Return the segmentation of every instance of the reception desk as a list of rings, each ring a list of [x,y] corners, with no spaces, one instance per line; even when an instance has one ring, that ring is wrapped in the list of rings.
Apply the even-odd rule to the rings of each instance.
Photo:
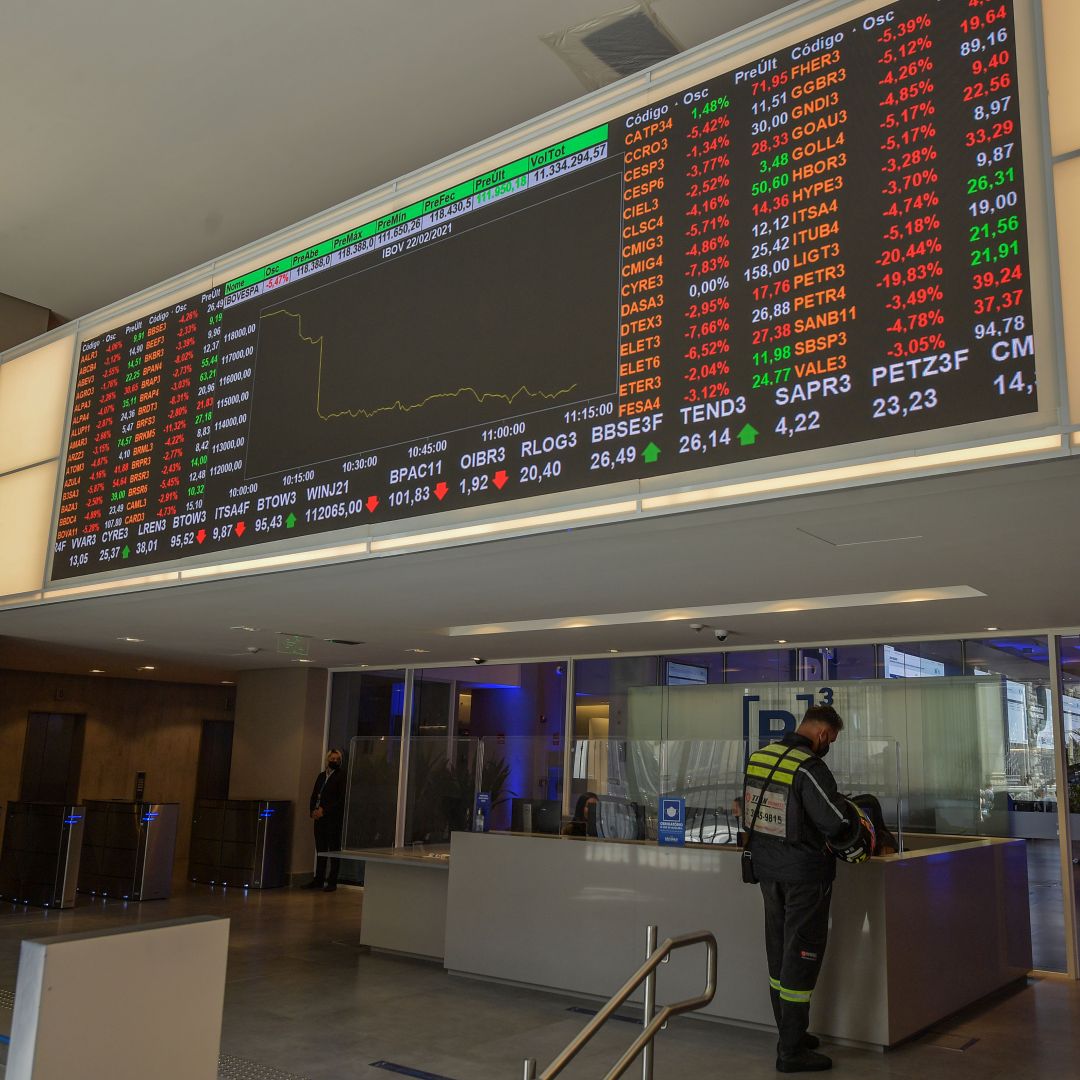
[[[708,928],[719,943],[719,978],[715,1000],[702,1012],[711,1019],[771,1028],[760,890],[742,883],[738,853],[732,848],[663,848],[653,844],[525,835],[453,833],[446,907],[444,964],[452,973],[601,998],[608,998],[643,960],[647,925],[657,924],[661,938]],[[1023,840],[911,836],[905,853],[856,866],[840,865],[833,900],[829,949],[812,1006],[812,1030],[826,1036],[868,1046],[889,1047],[1027,974],[1032,965],[1025,846]],[[689,949],[659,969],[659,1003],[699,994],[704,982],[704,960]]]
[[[333,853],[333,857],[364,862],[364,899],[360,943],[374,949],[442,961],[446,929],[447,887],[450,846],[440,845],[421,848],[350,850]]]

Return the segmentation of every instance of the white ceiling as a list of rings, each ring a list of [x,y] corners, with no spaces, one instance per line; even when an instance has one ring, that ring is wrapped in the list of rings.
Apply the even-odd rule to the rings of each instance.
[[[579,97],[584,87],[540,37],[628,5],[629,0],[246,0],[187,0],[171,4],[121,0],[99,4],[62,0],[5,0],[0,35],[0,142],[4,161],[0,193],[0,291],[74,317],[137,292]],[[691,47],[788,5],[785,0],[653,0],[655,10],[682,46]]]
[[[848,640],[895,641],[916,636],[957,636],[995,625],[1004,631],[1071,626],[1080,621],[1075,567],[1080,501],[1066,495],[1080,486],[1080,458],[1059,460],[685,514],[655,520],[571,530],[434,552],[0,612],[0,666],[84,671],[96,666],[129,678],[140,664],[155,663],[154,679],[232,679],[236,672],[295,663],[277,650],[279,633],[310,636],[310,659],[320,666],[397,665],[467,660],[474,655],[490,661],[640,651],[682,652],[715,644],[709,633],[690,630],[689,619],[458,638],[447,635],[450,626],[964,585],[986,594],[981,598],[725,617],[729,648],[773,644],[777,639],[826,645]],[[357,646],[329,644],[326,637],[366,642]],[[123,636],[143,638],[142,644],[116,641]]]
[[[126,296],[580,96],[583,87],[539,37],[622,6],[623,0],[346,0],[188,0],[173,4],[112,0],[106,5],[57,0],[6,0],[0,37],[0,178],[0,290],[74,317]],[[652,650],[674,652],[716,644],[681,621],[463,638],[447,637],[448,626],[961,585],[983,591],[986,598],[726,618],[732,648],[789,641],[896,640],[908,635],[956,635],[993,625],[1008,629],[1074,625],[1078,619],[1074,537],[1080,534],[1079,461],[1065,460],[804,497],[304,571],[0,612],[0,666],[79,671],[95,667],[132,678],[140,665],[155,664],[151,678],[212,680],[295,662],[277,651],[278,632],[310,636],[310,660],[326,666],[376,665]],[[787,5],[783,0],[655,0],[654,8],[680,42],[689,47]],[[328,644],[330,637],[364,641],[358,646]]]

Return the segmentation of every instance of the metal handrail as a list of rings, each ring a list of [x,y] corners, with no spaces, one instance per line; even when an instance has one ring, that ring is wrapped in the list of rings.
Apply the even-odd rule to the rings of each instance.
[[[643,1077],[647,1080],[652,1077],[652,1043],[658,1033],[672,1017],[704,1007],[712,1001],[716,991],[718,946],[715,937],[711,932],[703,931],[669,938],[656,949],[656,927],[649,927],[649,955],[641,966],[541,1074],[537,1077],[535,1060],[525,1060],[524,1080],[551,1080],[560,1074],[642,983],[646,982],[644,1029],[603,1080],[618,1080],[628,1069],[637,1055],[644,1050]],[[696,997],[665,1006],[653,1017],[655,972],[661,963],[667,962],[673,951],[698,944],[706,944],[706,988]]]

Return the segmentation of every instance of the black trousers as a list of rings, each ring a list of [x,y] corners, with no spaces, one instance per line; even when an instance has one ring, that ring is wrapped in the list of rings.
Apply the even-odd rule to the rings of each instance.
[[[337,885],[341,860],[334,858],[329,858],[322,853],[341,849],[342,821],[323,817],[314,822],[315,845],[318,856],[316,861],[315,882],[330,885]]]
[[[826,948],[832,884],[823,882],[786,883],[761,880],[760,885],[764,901],[766,946],[770,983],[770,995],[779,1034],[778,1053],[780,1057],[791,1057],[798,1053],[808,1028],[810,1004]]]

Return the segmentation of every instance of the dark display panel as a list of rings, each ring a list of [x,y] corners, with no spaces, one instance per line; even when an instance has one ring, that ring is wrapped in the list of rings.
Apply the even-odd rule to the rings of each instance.
[[[52,575],[56,579],[398,518],[1033,412],[1037,402],[1012,2],[904,0],[518,160],[82,344]]]

